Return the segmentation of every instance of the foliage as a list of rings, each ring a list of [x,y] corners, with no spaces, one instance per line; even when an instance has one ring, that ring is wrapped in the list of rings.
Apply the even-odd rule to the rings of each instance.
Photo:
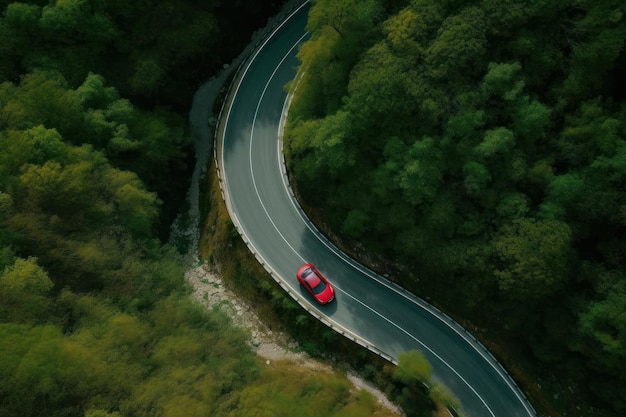
[[[612,416],[625,414],[624,402],[614,388],[625,384],[624,327],[618,317],[626,268],[622,238],[625,231],[624,155],[626,131],[625,84],[619,75],[625,70],[626,11],[620,1],[441,1],[422,0],[386,2],[316,2],[311,11],[311,39],[300,50],[303,74],[297,86],[285,133],[285,151],[299,195],[315,195],[329,228],[349,239],[359,239],[370,252],[418,273],[419,285],[412,274],[400,273],[397,282],[434,299],[446,308],[484,326],[510,346],[520,346],[535,355],[526,362],[540,361],[535,371],[544,379],[549,368],[579,389],[571,402]],[[367,28],[349,22],[362,16],[372,16]]]
[[[95,302],[99,312],[90,314],[89,322],[77,327],[71,335],[64,335],[59,327],[50,324],[35,326],[8,323],[0,324],[0,350],[3,360],[0,396],[3,400],[0,410],[5,415],[35,415],[44,407],[56,415],[73,415],[108,410],[119,410],[122,414],[153,415],[154,407],[167,409],[175,404],[181,404],[188,392],[194,392],[196,406],[208,410],[217,402],[223,400],[224,391],[238,390],[255,377],[258,366],[253,354],[243,342],[245,336],[230,325],[225,317],[207,313],[184,298],[173,296],[156,303],[154,309],[139,315],[130,315],[122,312],[113,305],[107,305],[96,299],[86,300],[82,296],[65,294],[64,307],[74,310],[81,304]]]
[[[209,312],[188,300],[182,256],[160,239],[187,188],[189,142],[184,112],[198,84],[219,68],[246,43],[251,30],[279,7],[280,1],[193,2],[143,2],[70,0],[0,2],[0,220],[0,416],[60,416],[119,417],[124,416],[231,415],[243,392],[254,392],[264,399],[275,393],[265,380],[294,389],[292,403],[321,387],[328,408],[338,416],[388,415],[364,392],[352,395],[348,380],[335,373],[320,378],[302,373],[301,385],[294,385],[290,374],[263,368],[247,344],[248,334],[233,326],[222,312]],[[318,415],[315,405],[303,404],[302,415]]]
[[[19,84],[5,83],[0,91],[0,105],[1,109],[0,126],[10,132],[27,130],[37,144],[47,140],[34,138],[43,128],[55,130],[59,135],[55,143],[61,139],[74,145],[89,144],[105,154],[111,164],[119,168],[135,171],[146,185],[165,197],[171,189],[169,174],[177,174],[179,165],[184,158],[188,139],[185,135],[182,117],[163,110],[148,112],[137,109],[126,99],[121,98],[115,88],[108,86],[102,76],[89,73],[81,85],[75,89],[70,88],[64,77],[59,72],[37,70],[23,76]],[[26,138],[11,137],[6,140],[16,146]],[[10,163],[14,169],[19,168],[18,164],[25,163],[25,159]],[[27,148],[21,151],[27,154]]]
[[[156,103],[166,103],[181,109],[187,108],[197,85],[235,56],[245,45],[251,32],[261,23],[278,10],[281,2],[268,0],[261,2],[247,0],[225,3],[213,0],[204,2],[160,0],[156,2],[126,2],[117,0],[104,2],[82,0],[6,2],[2,4],[3,17],[0,21],[0,37],[2,45],[3,59],[0,65],[0,79],[13,80],[35,69],[57,69],[75,87],[91,72],[102,74],[112,81],[125,96],[135,97],[151,107]]]
[[[191,145],[186,128],[186,114],[198,85],[218,71],[243,49],[253,31],[278,10],[284,0],[220,2],[215,0],[202,2],[161,0],[154,2],[76,0],[50,1],[29,0],[22,2],[0,2],[0,83],[10,82],[20,90],[0,99],[0,129],[43,126],[57,129],[64,139],[74,144],[90,143],[103,152],[116,167],[136,172],[149,189],[157,193],[161,200],[183,201],[193,162]],[[179,206],[175,203],[162,206],[157,227],[161,238],[166,239]],[[0,95],[9,91],[11,86],[2,85]]]
[[[260,378],[237,395],[229,406],[230,410],[223,414],[228,417],[263,416],[271,416],[292,415],[305,416],[360,417],[372,416],[377,412],[376,399],[365,391],[360,391],[355,395],[351,393],[351,382],[332,373],[322,373],[318,371],[300,370],[280,364],[277,368],[263,370]],[[386,411],[379,410],[378,412],[385,413]]]
[[[21,259],[17,258],[12,266],[7,266],[0,275],[0,322],[33,322],[45,319],[50,300],[47,297],[48,291],[52,288],[53,284],[45,270],[38,266],[36,259]]]
[[[407,384],[414,382],[421,382],[426,383],[431,380],[432,371],[432,367],[420,351],[414,350],[413,351],[403,352],[399,355],[398,366],[393,375],[394,379]]]

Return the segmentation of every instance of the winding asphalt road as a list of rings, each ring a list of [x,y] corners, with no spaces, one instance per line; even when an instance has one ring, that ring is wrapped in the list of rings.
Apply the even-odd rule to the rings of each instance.
[[[233,222],[255,256],[290,295],[312,314],[339,332],[395,363],[401,351],[420,349],[432,365],[434,379],[448,388],[461,402],[461,410],[467,417],[520,417],[535,416],[535,412],[512,380],[492,356],[462,327],[434,308],[351,260],[323,238],[305,217],[291,193],[285,174],[280,137],[282,120],[287,106],[285,85],[294,78],[298,62],[296,58],[297,47],[308,37],[305,32],[308,4],[304,4],[292,13],[256,50],[237,73],[221,116],[217,137],[217,157],[222,188],[227,206]],[[317,307],[297,283],[295,272],[304,262],[313,262],[336,286],[336,301],[325,307]]]

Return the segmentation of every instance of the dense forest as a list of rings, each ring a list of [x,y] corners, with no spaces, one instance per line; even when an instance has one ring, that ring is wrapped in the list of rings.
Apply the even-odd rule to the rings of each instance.
[[[293,182],[300,196],[315,196],[315,201],[303,201],[340,239],[386,263],[392,279],[468,322],[486,342],[499,347],[498,355],[508,366],[531,376],[525,387],[543,385],[557,408],[571,415],[626,416],[626,145],[626,4],[621,0],[315,0],[308,23],[312,38],[299,49],[301,67],[285,135],[285,149]]]
[[[295,409],[300,415],[358,416],[387,415],[367,392],[355,392],[346,378],[332,372],[319,377],[297,369],[264,367],[247,344],[248,336],[219,311],[208,311],[191,301],[185,282],[182,256],[166,242],[168,227],[188,188],[192,157],[187,128],[186,116],[195,89],[244,48],[253,32],[280,8],[282,1],[192,1],[39,0],[22,2],[0,1],[0,416],[120,417],[125,416],[218,416],[283,415]]]

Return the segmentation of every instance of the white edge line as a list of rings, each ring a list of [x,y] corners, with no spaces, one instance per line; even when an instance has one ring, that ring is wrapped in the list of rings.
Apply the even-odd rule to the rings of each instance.
[[[264,212],[274,228],[276,230],[283,240],[302,262],[306,261],[302,257],[293,247],[281,232],[271,217],[260,195],[254,175],[252,150],[254,130],[259,110],[268,87],[276,73],[283,63],[291,53],[302,41],[308,34],[306,31],[293,45],[287,52],[276,66],[264,87],[256,107],[254,115],[250,134],[249,159],[249,163],[251,176],[256,195],[262,207]],[[280,120],[279,122],[279,130],[280,128]]]

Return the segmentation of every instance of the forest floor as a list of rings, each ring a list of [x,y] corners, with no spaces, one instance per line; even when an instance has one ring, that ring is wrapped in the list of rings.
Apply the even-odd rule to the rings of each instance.
[[[264,359],[267,366],[271,366],[273,361],[290,361],[300,366],[320,372],[331,372],[335,371],[331,365],[309,357],[305,352],[299,351],[299,345],[294,341],[290,341],[285,334],[271,331],[259,318],[255,311],[248,303],[226,287],[219,275],[209,269],[205,264],[188,267],[185,275],[188,283],[193,288],[192,299],[211,310],[220,310],[230,317],[234,324],[243,328],[251,333],[250,346],[260,358]],[[400,408],[387,399],[384,393],[351,371],[345,375],[352,383],[356,389],[362,389],[367,391],[379,400],[380,404],[399,416],[405,415]]]

